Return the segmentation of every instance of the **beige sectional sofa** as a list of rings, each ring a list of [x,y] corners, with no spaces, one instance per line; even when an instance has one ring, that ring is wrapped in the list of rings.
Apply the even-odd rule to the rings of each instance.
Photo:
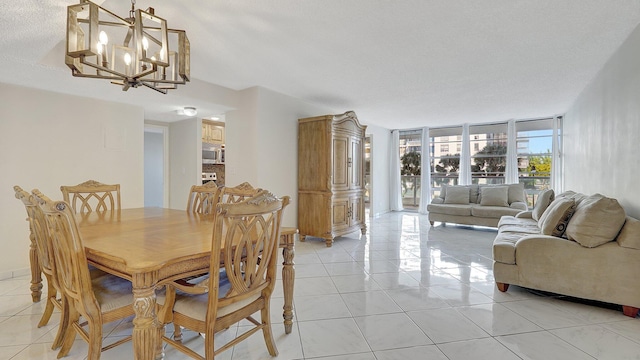
[[[427,207],[429,220],[432,225],[436,222],[497,227],[499,221],[502,216],[509,215],[513,216],[527,208],[523,184],[489,185],[476,185],[463,186],[443,186],[439,196],[434,198]]]
[[[493,243],[494,271],[495,281],[500,291],[507,291],[510,284],[564,295],[622,305],[624,314],[632,317],[636,316],[640,307],[640,284],[637,279],[640,269],[640,221],[627,215],[616,200],[597,194],[589,196],[569,191],[554,197],[551,189],[551,196],[547,196],[550,201],[540,201],[533,210],[520,213],[515,216],[503,216],[498,225],[498,234]]]

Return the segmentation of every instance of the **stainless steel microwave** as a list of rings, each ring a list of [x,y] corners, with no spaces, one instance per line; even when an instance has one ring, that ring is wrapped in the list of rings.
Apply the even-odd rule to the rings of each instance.
[[[203,149],[202,154],[203,163],[208,164],[219,164],[224,163],[224,149],[218,148],[214,148],[216,149]]]

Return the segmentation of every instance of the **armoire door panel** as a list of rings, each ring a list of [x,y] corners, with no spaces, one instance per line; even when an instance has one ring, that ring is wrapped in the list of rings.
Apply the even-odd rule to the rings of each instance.
[[[332,225],[334,229],[349,226],[349,207],[350,203],[349,203],[348,199],[342,199],[338,200],[333,200],[332,211]]]
[[[350,160],[352,165],[349,173],[350,177],[349,182],[349,189],[357,189],[363,186],[362,176],[363,178],[363,144],[362,140],[356,137],[352,137],[350,140]]]
[[[349,141],[349,137],[339,137],[335,136],[333,140],[333,185],[334,189],[348,189],[349,173],[350,169],[347,163],[348,159]]]

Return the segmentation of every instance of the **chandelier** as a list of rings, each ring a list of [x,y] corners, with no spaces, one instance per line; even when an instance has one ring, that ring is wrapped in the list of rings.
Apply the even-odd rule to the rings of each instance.
[[[190,80],[190,44],[184,30],[168,29],[166,20],[155,15],[153,7],[145,11],[135,8],[135,0],[131,0],[131,9],[127,18],[123,18],[104,8],[88,0],[80,0],[79,4],[67,6],[67,30],[65,63],[72,71],[72,76],[112,80],[111,83],[122,86],[123,92],[132,87],[145,86],[165,94],[170,89],[174,89]]]

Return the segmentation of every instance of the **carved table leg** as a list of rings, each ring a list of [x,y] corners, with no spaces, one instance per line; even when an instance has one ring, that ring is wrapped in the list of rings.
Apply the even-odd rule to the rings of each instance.
[[[284,261],[283,262],[282,277],[283,283],[284,299],[283,314],[285,329],[285,333],[288,334],[292,332],[293,318],[293,295],[295,275],[294,260],[293,262],[294,254],[294,243],[296,231],[289,231],[280,234],[282,239],[281,244],[284,243],[283,254]]]
[[[42,283],[41,268],[39,262],[36,245],[34,233],[30,230],[30,241],[31,241],[29,253],[30,262],[31,278],[31,285],[30,287],[32,299],[33,302],[38,302],[41,300],[42,290],[41,292],[43,286]]]
[[[133,281],[133,289],[135,318],[133,320],[134,329],[132,335],[134,355],[134,359],[139,360],[149,360],[162,358],[162,353],[156,354],[159,348],[158,343],[162,341],[160,335],[161,324],[159,324],[155,310],[156,306],[155,285],[155,276],[144,276],[149,274],[134,274]]]

